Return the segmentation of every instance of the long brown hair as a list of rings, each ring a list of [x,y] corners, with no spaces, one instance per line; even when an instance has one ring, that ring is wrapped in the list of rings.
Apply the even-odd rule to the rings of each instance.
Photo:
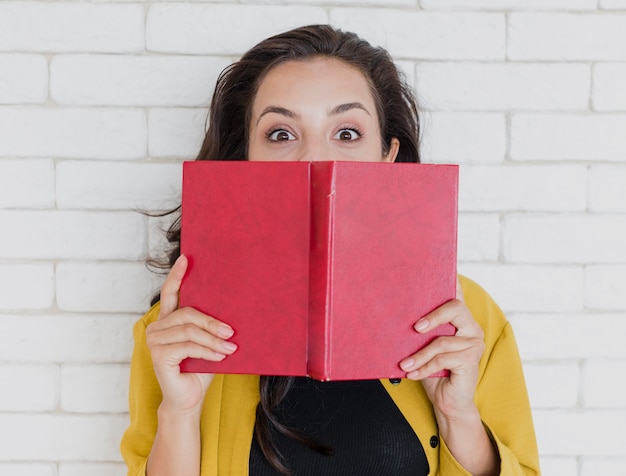
[[[259,43],[242,56],[240,60],[227,67],[218,78],[210,106],[208,130],[196,160],[247,160],[249,125],[253,100],[263,78],[274,67],[286,61],[300,61],[317,57],[328,57],[338,59],[359,69],[368,80],[376,105],[380,125],[382,148],[386,154],[393,138],[398,138],[400,146],[395,162],[419,162],[419,149],[420,127],[417,104],[413,93],[386,50],[373,46],[353,33],[342,31],[327,25],[312,25],[295,29],[269,38]],[[281,402],[293,384],[293,378],[262,376],[260,380],[260,402],[257,408],[254,434],[259,446],[270,464],[282,474],[290,474],[288,466],[271,439],[271,431],[276,431],[323,453],[329,453],[330,449],[284,425],[275,418],[273,411]],[[180,215],[167,232],[167,239],[173,247],[161,267],[168,270],[180,254]],[[169,213],[180,212],[178,208]],[[159,301],[157,295],[153,302]]]

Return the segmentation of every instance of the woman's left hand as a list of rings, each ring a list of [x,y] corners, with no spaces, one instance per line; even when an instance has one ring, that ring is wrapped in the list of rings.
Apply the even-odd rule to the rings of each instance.
[[[483,330],[474,319],[464,301],[460,284],[457,279],[457,298],[444,304],[416,322],[415,327],[416,332],[425,333],[444,323],[450,323],[458,330],[454,336],[440,336],[415,354],[404,359],[400,364],[401,368],[407,372],[407,378],[421,381],[438,415],[452,419],[475,412],[474,396],[478,377],[478,365],[485,348]],[[427,378],[428,376],[445,369],[450,370],[450,376],[443,378]]]

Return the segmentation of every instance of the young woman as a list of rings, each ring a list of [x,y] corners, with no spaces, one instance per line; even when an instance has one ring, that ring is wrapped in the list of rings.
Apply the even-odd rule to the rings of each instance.
[[[229,340],[234,331],[228,324],[190,308],[178,308],[178,292],[187,267],[186,257],[180,255],[180,229],[177,221],[168,235],[175,246],[170,256],[172,267],[162,287],[159,300],[135,326],[135,348],[131,364],[130,425],[120,445],[131,475],[365,475],[538,475],[539,469],[534,430],[519,357],[511,328],[499,308],[478,285],[461,276],[456,298],[415,322],[415,332],[426,332],[448,321],[458,329],[454,337],[442,337],[397,364],[408,373],[399,383],[386,380],[323,383],[304,378],[239,375],[182,374],[178,364],[187,357],[220,361],[238,350]],[[353,34],[318,25],[296,29],[262,41],[220,75],[210,108],[210,126],[197,160],[304,161],[327,160],[419,162],[419,118],[414,98],[385,49],[375,48]],[[449,378],[424,378],[443,369],[450,369]]]

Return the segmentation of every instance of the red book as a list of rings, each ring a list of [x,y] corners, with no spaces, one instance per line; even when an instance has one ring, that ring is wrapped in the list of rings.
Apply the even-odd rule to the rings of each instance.
[[[231,340],[239,346],[236,352],[219,363],[187,358],[181,365],[182,371],[271,375],[310,376],[319,380],[343,380],[405,377],[398,363],[440,335],[453,335],[455,328],[447,324],[423,336],[412,328],[419,318],[455,297],[458,176],[458,166],[403,163],[311,162],[255,162],[199,161],[184,163],[181,250],[189,258],[189,267],[180,292],[180,306],[192,306],[231,325],[236,332]]]

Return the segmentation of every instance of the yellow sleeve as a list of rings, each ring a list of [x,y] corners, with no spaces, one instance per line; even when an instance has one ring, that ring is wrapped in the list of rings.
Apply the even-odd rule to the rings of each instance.
[[[129,409],[130,423],[122,438],[120,446],[121,453],[128,467],[127,476],[145,476],[147,461],[153,444],[157,429],[157,411],[162,399],[162,393],[154,372],[150,352],[146,343],[146,329],[149,323],[157,319],[159,310],[158,304],[151,308],[143,318],[136,322],[134,329],[134,348],[130,366]]]
[[[480,363],[479,374],[475,400],[485,426],[497,447],[501,463],[500,476],[540,476],[539,460],[533,421],[520,359],[512,328],[497,305],[479,285],[462,276],[461,281],[466,303],[472,314],[484,330],[486,348]],[[440,450],[440,475],[470,476],[453,457],[443,441]]]

